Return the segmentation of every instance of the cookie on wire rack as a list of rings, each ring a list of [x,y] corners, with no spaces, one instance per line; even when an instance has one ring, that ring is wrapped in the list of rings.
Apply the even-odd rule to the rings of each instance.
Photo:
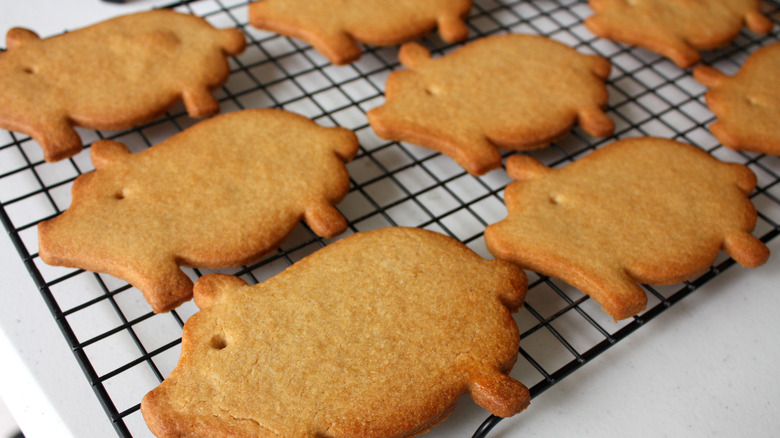
[[[671,140],[647,137],[622,140],[610,144],[560,169],[550,169],[531,157],[516,155],[507,159],[507,171],[516,181],[507,187],[504,194],[509,216],[484,230],[487,247],[497,258],[514,262],[527,269],[564,280],[592,297],[616,320],[628,318],[644,310],[648,298],[638,283],[658,285],[671,284],[692,278],[708,270],[721,248],[743,266],[758,267],[769,258],[769,249],[751,234],[757,219],[756,210],[747,196],[756,186],[756,176],[744,165],[721,162],[697,147]]]
[[[82,141],[73,126],[95,129],[115,130],[129,128],[157,118],[179,100],[183,101],[190,116],[197,117],[211,116],[219,111],[219,103],[210,92],[224,83],[230,73],[226,56],[240,54],[247,43],[240,29],[216,29],[202,18],[165,9],[160,9],[117,17],[97,24],[50,38],[41,39],[32,31],[20,28],[11,29],[6,36],[8,50],[0,55],[0,127],[30,135],[43,149],[45,160],[51,162],[73,156],[83,149]]]
[[[255,261],[279,246],[302,218],[317,235],[332,238],[346,229],[346,220],[333,205],[345,196],[349,188],[349,178],[344,162],[352,159],[359,148],[355,134],[345,128],[325,128],[302,116],[281,110],[264,109],[236,111],[203,121],[142,152],[131,154],[124,144],[103,139],[91,145],[91,157],[96,170],[78,177],[72,187],[72,205],[63,213],[38,225],[40,258],[48,264],[104,272],[126,280],[141,291],[155,312],[166,312],[192,297],[192,281],[179,266],[216,269],[243,265]]]
[[[424,433],[446,418],[463,394],[470,394],[475,402],[497,416],[508,417],[526,408],[530,401],[529,389],[506,374],[515,363],[519,348],[519,331],[511,314],[522,305],[528,282],[522,270],[506,261],[485,260],[455,239],[425,229],[392,227],[358,233],[326,246],[258,285],[249,286],[238,277],[216,274],[205,275],[195,283],[195,302],[201,310],[184,324],[180,362],[166,379],[143,398],[140,409],[149,427],[159,437],[199,436],[370,437],[409,437]]]
[[[441,38],[449,43],[467,38],[468,30],[465,21],[472,4],[472,0],[322,0],[259,0],[249,6],[249,21],[252,26],[307,41],[334,64],[341,65],[350,63],[360,58],[362,51],[359,43],[381,46],[391,46],[421,37],[437,27]]]
[[[589,134],[599,137],[611,136],[615,123],[603,112],[609,98],[605,83],[612,65],[603,57],[583,54],[563,44],[543,36],[508,34],[481,38],[439,58],[433,58],[427,49],[416,43],[407,43],[401,47],[400,62],[408,69],[391,72],[386,85],[386,103],[368,112],[368,119],[375,132],[382,138],[409,142],[436,150],[452,158],[474,176],[500,167],[502,159],[499,149],[526,150],[540,148],[566,135],[576,122]]]
[[[758,50],[750,55],[738,72],[733,76],[728,76],[709,66],[697,66],[693,72],[695,80],[710,88],[705,96],[707,105],[719,119],[708,128],[723,145],[733,149],[777,155],[780,155],[780,42],[775,42]]]
[[[726,45],[737,35],[743,26],[747,26],[751,31],[761,34],[769,34],[773,25],[772,21],[761,13],[759,0],[589,0],[589,5],[595,14],[585,20],[586,27],[598,36],[626,44],[639,46],[660,54],[670,59],[681,68],[689,68],[701,60],[699,51],[713,49]]]

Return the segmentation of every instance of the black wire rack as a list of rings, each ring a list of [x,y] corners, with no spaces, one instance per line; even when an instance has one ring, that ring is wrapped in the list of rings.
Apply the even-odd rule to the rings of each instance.
[[[217,92],[223,113],[244,108],[277,107],[302,114],[326,126],[342,126],[356,131],[362,147],[349,166],[351,189],[338,208],[349,221],[349,232],[396,225],[421,227],[439,231],[458,239],[484,257],[492,258],[484,246],[483,229],[506,216],[502,192],[510,180],[502,169],[478,178],[470,175],[446,157],[415,145],[378,139],[368,124],[364,112],[383,103],[384,82],[391,71],[398,68],[397,48],[366,47],[362,59],[349,66],[333,66],[306,43],[252,28],[248,23],[248,0],[197,0],[171,4],[170,8],[204,17],[216,27],[240,27],[245,33],[249,44],[243,55],[231,59],[231,76]],[[153,314],[139,292],[127,283],[104,274],[47,266],[38,257],[36,225],[64,211],[70,203],[70,188],[77,175],[93,170],[87,152],[57,163],[44,163],[39,146],[29,137],[14,132],[0,131],[0,185],[4,190],[0,205],[0,218],[119,437],[151,436],[138,410],[142,396],[161,382],[175,366],[180,350],[182,325],[198,309],[190,302],[167,314]],[[591,13],[585,0],[476,0],[468,20],[470,41],[487,35],[511,32],[546,35],[584,52],[605,56],[614,67],[607,84],[610,97],[608,113],[618,126],[612,138],[594,139],[578,128],[552,146],[529,153],[549,166],[562,166],[615,139],[647,135],[671,138],[697,145],[719,159],[746,164],[758,175],[758,186],[751,197],[760,217],[754,234],[766,243],[780,234],[780,157],[733,151],[720,146],[706,128],[715,119],[702,100],[706,89],[669,60],[647,51],[596,38],[582,24]],[[667,287],[645,287],[650,300],[646,312],[617,324],[584,294],[560,281],[531,273],[527,302],[515,317],[522,335],[519,359],[511,375],[529,386],[535,398],[735,263],[723,254],[707,272],[691,281]],[[221,271],[241,276],[251,284],[262,281],[329,243],[301,224],[277,251],[252,265]],[[107,132],[78,129],[87,146],[101,137],[120,140],[137,153],[194,124],[180,104],[157,120],[131,130]],[[759,36],[745,30],[725,48],[705,53],[703,62],[732,75],[754,49],[778,40],[777,25],[771,35]],[[472,428],[474,437],[486,437],[500,419],[478,410]],[[461,44],[444,44],[433,32],[422,41],[437,57]],[[763,1],[763,12],[776,23],[780,22],[780,0]],[[203,270],[188,269],[192,279],[207,273]]]

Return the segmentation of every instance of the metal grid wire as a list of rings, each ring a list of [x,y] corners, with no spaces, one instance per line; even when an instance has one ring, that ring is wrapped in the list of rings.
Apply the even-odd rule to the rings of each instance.
[[[349,233],[391,225],[424,227],[452,235],[488,259],[482,232],[486,226],[506,217],[502,191],[511,180],[502,169],[480,177],[473,177],[446,157],[415,145],[380,140],[368,125],[364,112],[383,103],[384,82],[391,71],[398,68],[397,48],[368,47],[360,61],[348,66],[334,66],[305,43],[252,28],[247,24],[247,0],[199,0],[170,5],[177,10],[202,16],[217,27],[241,27],[249,42],[246,53],[231,59],[231,76],[217,93],[223,113],[245,108],[277,107],[303,114],[326,126],[339,125],[356,131],[362,148],[349,166],[352,189],[338,208],[349,221]],[[167,314],[154,315],[136,289],[108,275],[48,266],[38,258],[36,224],[63,212],[70,203],[70,188],[77,175],[93,170],[87,152],[54,164],[43,162],[39,146],[31,139],[19,133],[0,131],[0,218],[119,436],[150,436],[138,409],[141,397],[166,377],[178,360],[183,322],[198,309],[190,302]],[[758,176],[758,186],[751,198],[760,215],[754,235],[767,242],[780,233],[780,158],[733,151],[720,146],[706,128],[715,118],[703,103],[704,88],[671,62],[648,51],[596,38],[583,26],[583,19],[592,14],[584,0],[476,0],[468,21],[471,41],[486,35],[510,32],[546,35],[584,52],[608,57],[614,66],[607,85],[610,97],[608,113],[618,125],[613,138],[595,140],[577,128],[564,139],[531,154],[549,166],[562,166],[615,139],[647,135],[671,138],[697,145],[720,159],[747,164]],[[645,287],[649,296],[648,311],[616,324],[586,295],[560,281],[531,273],[527,303],[515,316],[522,335],[519,360],[511,375],[531,388],[532,397],[538,395],[735,263],[723,254],[708,272],[686,283],[665,287]],[[239,275],[252,284],[263,281],[328,243],[301,224],[279,250],[250,266],[220,271]],[[79,129],[86,145],[100,138],[117,139],[137,153],[194,124],[180,104],[162,118],[132,130],[110,132]],[[703,62],[733,75],[751,51],[778,39],[777,30],[770,36],[758,36],[745,30],[726,48],[705,53]],[[500,420],[474,408],[469,415],[456,410],[457,422],[482,437]],[[461,45],[444,44],[433,32],[422,41],[437,56]],[[764,11],[775,23],[780,22],[780,0],[764,1]],[[193,279],[207,272],[203,270],[186,270]]]

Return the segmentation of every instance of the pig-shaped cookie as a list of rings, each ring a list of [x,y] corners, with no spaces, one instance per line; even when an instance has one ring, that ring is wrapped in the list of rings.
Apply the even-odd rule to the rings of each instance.
[[[314,232],[323,237],[333,237],[346,229],[346,220],[332,205],[342,199],[349,189],[349,178],[344,161],[349,161],[357,151],[358,143],[354,133],[343,128],[324,128],[301,116],[280,110],[265,109],[233,112],[204,121],[140,153],[131,154],[123,144],[108,140],[96,141],[91,148],[91,157],[96,170],[78,177],[72,187],[72,204],[63,214],[39,224],[39,254],[45,263],[108,273],[127,281],[141,290],[155,312],[167,311],[192,297],[192,282],[179,265],[214,269],[248,264],[276,248],[302,218]]]
[[[732,149],[780,155],[780,42],[775,42],[756,51],[748,58],[735,76],[728,76],[709,66],[699,66],[694,69],[694,79],[711,88],[705,95],[708,106],[719,119],[708,127],[722,144]]]
[[[714,49],[728,44],[739,32],[744,25],[756,33],[767,34],[772,28],[773,22],[760,13],[760,0],[590,0],[589,5],[596,14],[586,19],[585,23],[589,30],[598,36],[624,43],[642,47],[665,56],[682,68],[690,67],[702,59],[699,50]]]
[[[261,0],[251,4],[249,8],[249,21],[253,26],[307,41],[334,64],[341,65],[356,61],[363,53],[358,43],[365,43],[378,46],[396,45],[424,35],[437,26],[442,39],[450,43],[467,38],[468,30],[464,20],[471,7],[472,0],[309,0]]]
[[[0,127],[28,134],[43,147],[45,161],[57,161],[76,154],[82,149],[82,142],[73,126],[111,130],[129,128],[156,118],[182,98],[189,114],[194,117],[204,117],[218,112],[219,104],[210,92],[225,81],[229,73],[226,56],[242,53],[246,43],[243,33],[237,29],[216,29],[201,18],[164,9],[116,17],[82,29],[45,39],[26,29],[14,28],[7,33],[7,51],[0,54]]]
[[[408,437],[424,433],[444,419],[453,410],[459,397],[466,392],[480,405],[497,416],[508,417],[524,409],[530,401],[529,390],[507,375],[518,355],[520,335],[511,314],[523,303],[527,282],[522,270],[507,262],[483,259],[458,241],[438,233],[414,228],[386,228],[358,233],[334,243],[295,263],[277,276],[251,287],[237,277],[209,273],[195,284],[195,302],[200,309],[184,325],[180,361],[164,382],[144,397],[140,409],[151,431],[159,437],[210,436],[255,437]]]
[[[409,69],[391,73],[386,83],[386,103],[368,112],[368,119],[373,129],[382,138],[409,142],[436,150],[452,158],[471,174],[479,175],[501,166],[502,157],[497,148],[520,150],[540,148],[564,136],[577,121],[587,133],[600,137],[611,135],[615,125],[602,109],[607,103],[608,95],[604,82],[611,69],[610,63],[602,57],[581,54],[566,45],[542,36],[511,34],[481,38],[439,58],[431,58],[429,51],[417,43],[408,43],[401,47],[400,62]]]
[[[616,320],[632,317],[645,308],[647,300],[644,290],[636,283],[669,284],[689,279],[707,270],[722,248],[743,266],[755,267],[765,263],[770,252],[762,242],[750,234],[756,222],[757,213],[747,196],[756,186],[756,177],[746,166],[721,162],[695,146],[658,138],[637,138],[614,142],[561,169],[549,169],[531,157],[515,155],[507,160],[507,172],[518,181],[509,185],[504,193],[509,215],[504,221],[486,227],[485,238],[488,249],[498,258],[514,262],[525,268],[566,281],[592,297]]]

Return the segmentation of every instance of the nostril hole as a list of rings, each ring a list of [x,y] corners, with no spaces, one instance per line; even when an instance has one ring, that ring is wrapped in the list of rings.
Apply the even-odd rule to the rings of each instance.
[[[212,337],[210,344],[211,347],[217,350],[221,350],[227,347],[227,341],[224,336],[225,335],[220,334]]]

